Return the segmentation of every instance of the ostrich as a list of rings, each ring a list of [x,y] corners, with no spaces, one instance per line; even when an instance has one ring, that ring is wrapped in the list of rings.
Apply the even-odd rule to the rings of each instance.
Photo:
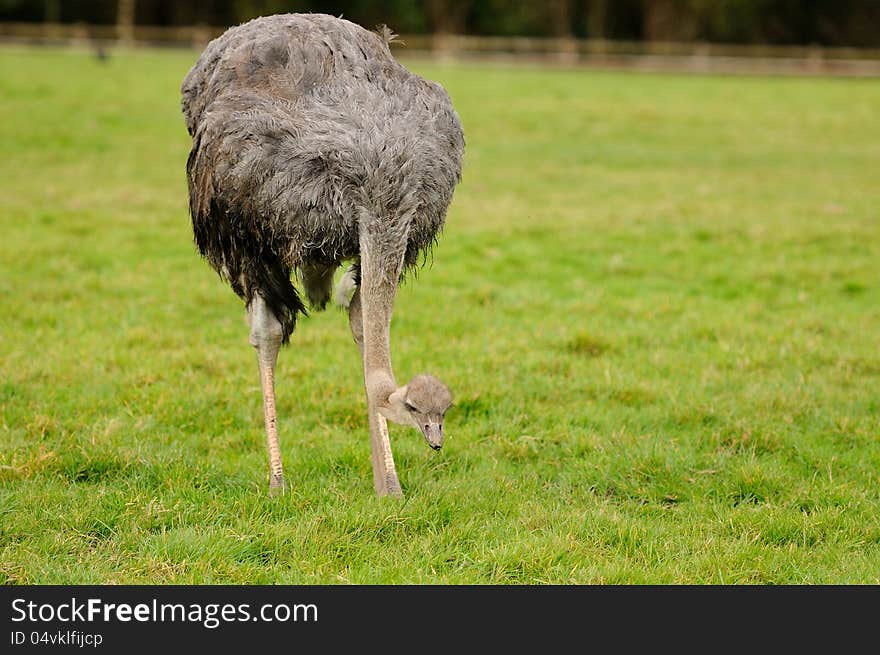
[[[250,343],[257,351],[270,465],[270,495],[285,489],[275,410],[275,366],[281,345],[288,343],[298,315],[307,311],[290,275],[296,272],[312,309],[322,310],[331,298],[335,269],[349,262],[337,288],[362,359],[375,490],[378,495],[402,496],[388,436],[387,420],[419,429],[432,449],[443,445],[443,418],[453,399],[447,386],[431,374],[416,375],[407,385],[396,385],[390,355],[390,323],[397,286],[404,273],[424,260],[440,234],[455,186],[460,181],[464,139],[459,119],[443,87],[409,72],[392,58],[389,45],[394,36],[384,25],[375,34],[349,21],[322,14],[287,14],[258,18],[230,29],[209,44],[182,82],[182,108],[193,145],[187,163],[190,210],[195,241],[200,253],[245,302]]]

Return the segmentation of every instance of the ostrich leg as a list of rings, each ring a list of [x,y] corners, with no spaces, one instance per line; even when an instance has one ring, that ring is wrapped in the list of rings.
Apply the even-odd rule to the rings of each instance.
[[[282,326],[269,309],[262,297],[256,294],[248,307],[248,317],[250,325],[250,342],[257,352],[261,383],[270,467],[269,494],[274,495],[283,491],[285,487],[277,429],[274,380],[277,357],[282,341]]]
[[[394,464],[386,420],[375,408],[371,401],[368,387],[367,399],[371,449],[371,457],[375,490],[378,496],[390,495],[400,497],[402,493]],[[364,331],[360,295],[360,288],[356,288],[349,305],[349,322],[353,337],[360,351],[363,361],[364,351]]]
[[[350,304],[350,322],[356,342],[358,341],[357,324],[360,323],[362,336],[360,342],[363,362],[375,490],[378,495],[402,496],[393,460],[386,420],[379,412],[380,407],[387,406],[390,396],[397,388],[392,370],[390,354],[390,323],[398,281],[402,267],[406,240],[406,229],[402,233],[401,248],[395,248],[363,228],[360,236],[361,268],[360,284]]]

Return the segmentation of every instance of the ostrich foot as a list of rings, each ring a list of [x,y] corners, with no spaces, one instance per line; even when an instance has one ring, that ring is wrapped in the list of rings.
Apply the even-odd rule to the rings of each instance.
[[[371,422],[371,432],[374,427],[376,433],[371,440],[374,445],[373,451],[374,457],[374,477],[375,489],[378,496],[388,496],[396,498],[403,497],[392,454],[386,418],[377,412],[373,414],[376,421]]]
[[[271,477],[269,484],[269,488],[268,495],[271,497],[276,497],[285,494],[288,490],[288,486],[283,477],[279,478]]]

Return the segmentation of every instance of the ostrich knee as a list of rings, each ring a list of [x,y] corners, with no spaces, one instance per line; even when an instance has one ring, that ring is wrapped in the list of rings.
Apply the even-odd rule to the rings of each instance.
[[[363,359],[364,345],[363,326],[361,306],[360,293],[359,288],[355,287],[353,294],[348,304],[348,309],[349,323],[353,338],[359,349]]]

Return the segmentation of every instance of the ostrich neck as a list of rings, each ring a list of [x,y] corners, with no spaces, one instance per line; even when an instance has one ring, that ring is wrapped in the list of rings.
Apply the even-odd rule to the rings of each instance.
[[[390,395],[398,389],[392,368],[390,348],[390,325],[396,287],[396,276],[390,279],[374,275],[366,265],[362,267],[361,302],[363,329],[363,358],[365,381],[370,398],[379,407],[388,406]]]
[[[390,333],[389,326],[371,315],[370,311],[366,310],[364,314],[364,366],[365,382],[371,398],[380,406],[387,406],[391,395],[397,388],[392,368],[390,354]]]

